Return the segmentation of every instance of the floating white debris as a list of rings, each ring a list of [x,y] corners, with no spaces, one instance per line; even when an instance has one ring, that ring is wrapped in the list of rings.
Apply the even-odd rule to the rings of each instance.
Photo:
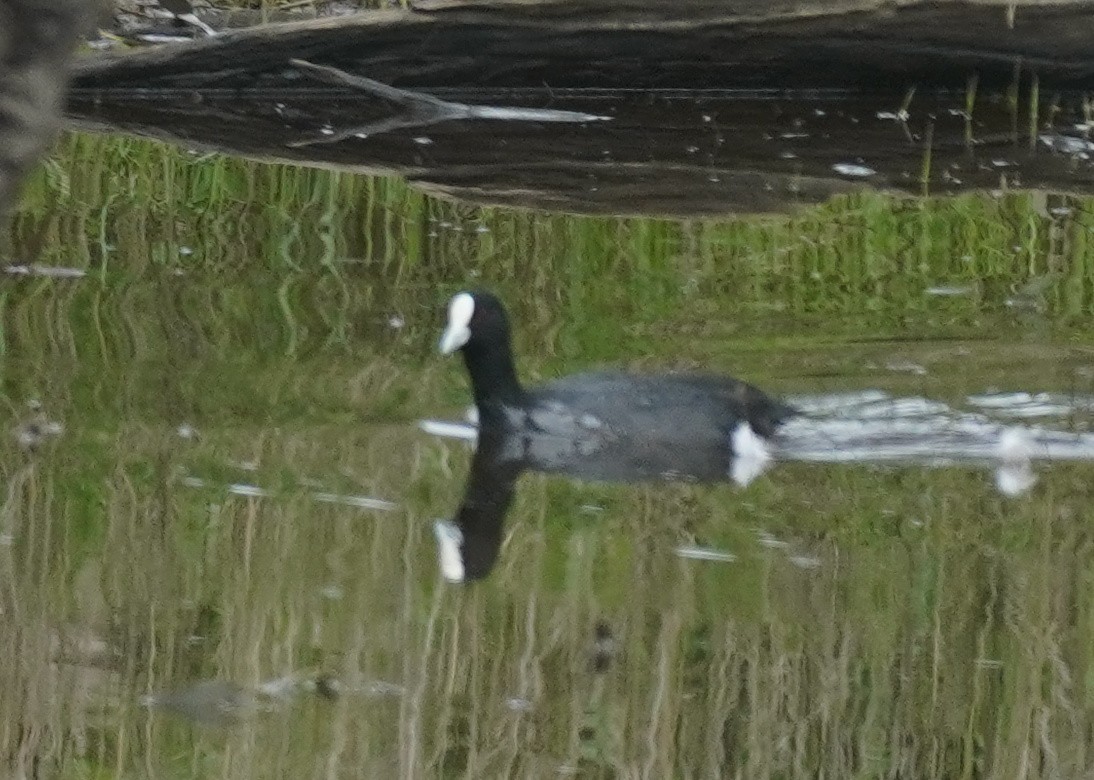
[[[430,137],[424,136],[420,136],[413,138],[414,143],[424,146],[432,145],[434,142]]]
[[[510,697],[505,700],[506,709],[516,712],[528,712],[532,710],[533,706],[531,701],[525,698],[519,697]]]
[[[1086,139],[1058,134],[1043,134],[1037,137],[1040,142],[1055,151],[1073,155],[1090,152],[1094,151],[1094,142]]]
[[[325,492],[313,494],[313,498],[317,501],[325,503],[337,503],[359,508],[389,511],[397,508],[397,504],[386,500],[372,497],[353,495],[345,495]]]
[[[235,483],[229,485],[227,489],[230,494],[251,497],[265,497],[270,494],[266,489],[253,485],[241,483]]]
[[[910,115],[908,111],[903,109],[901,109],[895,112],[882,111],[876,113],[876,118],[880,120],[886,120],[904,123],[909,119]]]
[[[849,163],[836,163],[831,168],[838,174],[850,177],[862,178],[871,176],[876,174],[876,171],[864,165]]]
[[[388,326],[393,329],[397,330],[402,329],[405,325],[405,320],[402,316],[398,315],[392,315],[388,320]]]
[[[178,425],[176,433],[180,438],[187,439],[194,439],[197,435],[197,431],[192,425],[185,423]]]
[[[85,277],[87,272],[83,269],[34,265],[11,265],[4,268],[5,273],[18,276],[37,276],[53,278],[80,278]]]
[[[727,563],[737,561],[737,556],[729,552],[715,549],[696,546],[680,546],[675,549],[675,554],[682,558],[696,560]]]
[[[929,287],[924,290],[924,294],[929,296],[944,297],[953,297],[971,294],[975,288],[970,285],[939,285]]]

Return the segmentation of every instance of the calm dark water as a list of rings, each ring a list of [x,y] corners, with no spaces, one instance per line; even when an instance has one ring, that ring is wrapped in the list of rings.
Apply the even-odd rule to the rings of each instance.
[[[0,529],[1,756],[12,776],[98,777],[1080,777],[1090,770],[1092,600],[1091,468],[1086,441],[1094,389],[1092,202],[1022,193],[917,202],[860,194],[779,219],[665,222],[481,209],[429,199],[395,181],[250,163],[113,138],[70,137],[31,185],[10,237],[12,265],[0,282],[7,441]],[[497,569],[482,583],[454,587],[441,579],[431,527],[459,505],[472,448],[421,430],[422,419],[461,421],[470,396],[461,364],[434,352],[448,296],[470,284],[494,288],[512,308],[520,373],[532,382],[595,366],[728,372],[806,405],[859,440],[826,439],[817,457],[781,463],[750,485],[608,484],[530,474],[519,480]],[[998,433],[1016,425],[1061,448],[1035,450],[1035,486],[1016,498],[1000,494],[993,471]],[[894,462],[893,442],[921,448]]]

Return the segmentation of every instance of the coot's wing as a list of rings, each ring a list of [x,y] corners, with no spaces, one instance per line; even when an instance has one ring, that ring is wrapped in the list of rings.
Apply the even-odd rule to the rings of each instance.
[[[694,374],[635,375],[620,373],[597,372],[564,377],[534,390],[533,397],[540,402],[555,402],[569,408],[577,415],[589,415],[600,420],[616,431],[635,433],[660,429],[667,424],[676,426],[681,434],[693,427],[690,433],[705,436],[720,436],[733,430],[739,422],[747,421],[757,434],[769,437],[780,424],[797,413],[793,408],[769,396],[758,388],[730,377]]]
[[[723,408],[732,412],[736,419],[748,422],[755,433],[767,437],[772,436],[780,424],[800,413],[792,407],[770,396],[755,386],[730,377],[699,375],[680,375],[679,379],[695,388],[698,393],[717,399]]]

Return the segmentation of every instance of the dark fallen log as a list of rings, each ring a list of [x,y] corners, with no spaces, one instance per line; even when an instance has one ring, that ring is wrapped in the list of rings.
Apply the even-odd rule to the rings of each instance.
[[[59,127],[71,55],[80,34],[86,30],[91,14],[91,3],[86,0],[0,0],[0,217],[6,212],[24,175],[50,142]]]
[[[737,13],[727,13],[725,2],[694,0],[683,5],[652,0],[633,0],[619,11],[606,2],[498,3],[486,10],[474,2],[445,3],[436,11],[382,11],[226,32],[214,39],[130,55],[106,55],[85,61],[77,77],[77,89],[290,88],[299,85],[299,75],[285,65],[291,58],[303,59],[405,88],[591,88],[608,89],[801,88],[805,87],[888,88],[895,82],[962,88],[970,71],[976,70],[984,87],[1006,87],[1016,67],[1037,74],[1051,88],[1090,89],[1094,84],[1094,5],[1088,0],[1022,6],[1009,15],[1007,3],[920,2],[900,6],[868,1],[835,4],[821,0],[763,3],[751,0],[734,3]]]
[[[1094,5],[1085,2],[1021,7],[1011,17],[999,6],[942,3],[820,13],[821,3],[799,3],[760,19],[760,4],[746,0],[730,18],[721,4],[689,0],[695,18],[674,17],[663,5],[633,1],[617,14],[598,1],[575,10],[573,3],[453,5],[428,12],[381,12],[223,33],[216,38],[129,55],[99,57],[82,63],[70,99],[70,115],[83,127],[153,136],[197,147],[253,157],[402,175],[430,191],[479,201],[585,212],[699,214],[779,210],[864,185],[915,194],[1019,186],[1088,193],[1092,180],[1085,139],[1083,91],[1094,87]],[[563,124],[547,121],[554,114],[579,121]]]

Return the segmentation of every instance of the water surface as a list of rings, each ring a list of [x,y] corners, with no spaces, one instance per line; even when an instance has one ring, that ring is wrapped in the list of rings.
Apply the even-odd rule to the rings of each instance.
[[[1088,199],[1004,193],[912,202],[861,193],[789,217],[727,221],[590,218],[476,208],[429,199],[396,181],[198,156],[145,142],[71,136],[31,184],[9,240],[13,265],[3,279],[3,396],[10,433],[0,461],[7,484],[0,516],[0,682],[0,746],[8,771],[68,777],[1078,777],[1090,770],[1092,600],[1091,465],[1063,460],[1036,463],[1037,485],[1017,499],[1001,495],[982,463],[782,463],[751,485],[601,484],[528,473],[518,484],[499,565],[487,581],[463,588],[442,582],[431,527],[459,504],[471,449],[421,431],[420,419],[461,419],[469,397],[462,366],[433,352],[448,295],[471,284],[495,288],[512,308],[521,375],[533,382],[594,366],[726,371],[788,397],[917,399],[998,422],[1086,433],[1094,387],[1092,204]]]

